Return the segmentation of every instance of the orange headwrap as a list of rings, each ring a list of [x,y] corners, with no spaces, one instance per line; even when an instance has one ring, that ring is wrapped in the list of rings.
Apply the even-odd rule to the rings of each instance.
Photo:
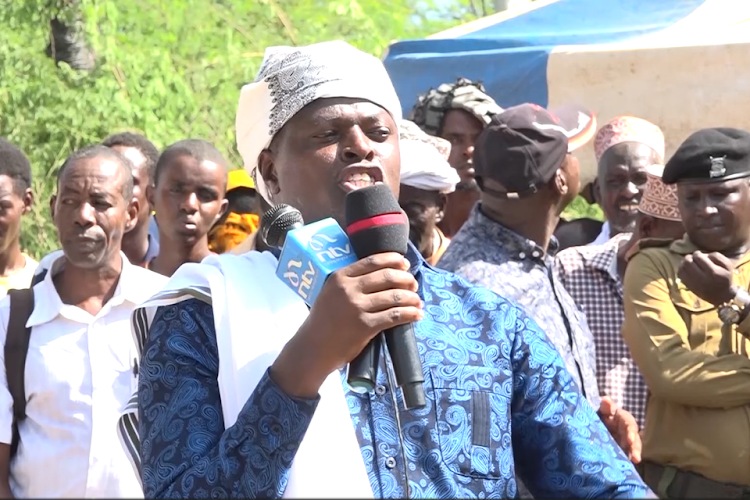
[[[239,214],[234,212],[230,212],[222,223],[217,225],[212,228],[208,235],[209,245],[209,249],[216,253],[223,253],[227,252],[247,239],[252,234],[256,231],[259,225],[259,216],[256,214]]]

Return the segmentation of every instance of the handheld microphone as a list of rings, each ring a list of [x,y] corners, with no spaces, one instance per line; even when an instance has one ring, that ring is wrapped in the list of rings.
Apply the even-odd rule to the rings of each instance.
[[[264,243],[271,248],[280,249],[283,247],[287,233],[292,230],[300,228],[305,224],[301,214],[297,209],[285,204],[278,204],[264,213],[261,219],[261,237]]]
[[[264,238],[269,246],[281,249],[276,275],[302,298],[309,307],[315,302],[328,276],[338,269],[358,261],[345,233],[334,219],[329,218],[304,226],[302,217],[298,210],[288,205],[278,205],[264,214],[263,223],[269,222],[264,228]]]
[[[336,270],[353,263],[358,260],[345,233],[334,219],[330,218],[305,226],[302,225],[302,215],[295,209],[287,205],[278,205],[264,214],[262,226],[264,230],[263,235],[267,245],[281,250],[276,275],[285,283],[311,308],[328,276]],[[380,343],[370,342],[362,352],[367,362],[362,368],[366,371],[359,377],[349,366],[348,375],[349,385],[353,391],[361,394],[374,390],[374,382],[379,361]]]
[[[364,258],[378,253],[395,252],[405,255],[408,247],[409,226],[405,215],[389,188],[384,183],[349,192],[346,197],[346,231],[357,258]],[[397,385],[402,388],[405,409],[417,408],[426,406],[422,366],[412,323],[391,328],[384,332],[387,347],[392,360]],[[354,390],[354,385],[374,387],[377,367],[377,354],[380,350],[379,336],[373,339],[357,358],[350,363],[348,377],[349,384]]]

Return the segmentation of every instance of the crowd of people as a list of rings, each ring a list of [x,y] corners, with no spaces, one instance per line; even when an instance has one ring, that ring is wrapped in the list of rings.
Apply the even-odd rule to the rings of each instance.
[[[57,187],[49,205],[61,247],[36,262],[20,248],[21,220],[34,203],[29,160],[18,147],[0,138],[0,288],[0,339],[5,370],[0,387],[0,497],[191,498],[367,497],[398,498],[738,498],[750,495],[750,395],[742,377],[750,372],[750,132],[729,128],[698,129],[667,160],[663,133],[656,124],[626,114],[599,125],[594,113],[575,103],[551,110],[527,102],[503,110],[479,83],[463,78],[425,91],[406,120],[382,62],[340,41],[301,47],[269,47],[256,80],[241,90],[236,120],[237,146],[245,164],[234,170],[211,143],[190,137],[158,150],[145,136],[132,132],[118,133],[72,153],[57,171]],[[380,253],[333,272],[310,309],[275,276],[279,250],[264,241],[260,215],[281,202],[297,208],[308,223],[331,217],[344,226],[345,194],[377,183],[391,187],[408,221],[410,246],[406,254]],[[379,357],[376,390],[361,395],[346,385],[346,365],[382,330],[413,322],[425,375],[426,408],[406,411],[385,350]],[[581,193],[602,207],[606,221],[560,221],[563,210]],[[594,183],[581,187],[578,154],[592,140],[599,172]]]

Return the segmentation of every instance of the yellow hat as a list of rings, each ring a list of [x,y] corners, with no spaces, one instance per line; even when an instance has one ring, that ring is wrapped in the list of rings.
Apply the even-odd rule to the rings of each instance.
[[[252,177],[248,173],[245,169],[236,169],[228,172],[227,187],[227,192],[234,190],[234,189],[243,187],[255,190],[256,189],[254,181]]]

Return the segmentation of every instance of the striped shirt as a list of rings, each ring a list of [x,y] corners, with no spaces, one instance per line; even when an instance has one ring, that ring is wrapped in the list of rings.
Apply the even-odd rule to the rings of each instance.
[[[141,479],[140,442],[138,431],[138,395],[136,390],[131,397],[125,407],[118,423],[118,433],[121,443],[125,449],[140,482]],[[131,326],[138,360],[142,355],[143,349],[154,314],[155,308],[145,308],[141,307],[134,310],[131,318],[132,324]],[[136,359],[135,370],[137,375],[138,363]]]

